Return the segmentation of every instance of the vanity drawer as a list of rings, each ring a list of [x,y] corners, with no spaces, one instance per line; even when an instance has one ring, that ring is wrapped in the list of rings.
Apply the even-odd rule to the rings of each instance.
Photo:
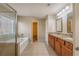
[[[60,39],[59,42],[64,45],[64,40],[62,39]]]
[[[52,39],[52,35],[49,35],[49,38]]]
[[[65,42],[65,46],[70,49],[73,50],[73,44],[69,42]]]

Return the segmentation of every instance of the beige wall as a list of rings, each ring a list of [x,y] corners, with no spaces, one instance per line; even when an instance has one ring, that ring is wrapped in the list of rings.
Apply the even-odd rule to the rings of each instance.
[[[38,41],[44,41],[45,37],[45,19],[40,19],[39,22],[39,36],[40,40]]]
[[[48,32],[56,32],[56,21],[55,16],[52,15],[48,15]]]
[[[73,4],[73,12],[74,10],[73,17],[74,15],[73,24],[73,31],[74,43],[74,52],[75,50],[74,55],[78,55],[79,57],[79,49],[77,52],[76,48],[79,47],[79,4]]]
[[[53,15],[49,15],[46,17],[45,24],[45,30],[46,28],[45,33],[45,40],[48,45],[48,33],[51,32],[56,32],[56,20],[54,16]]]
[[[28,35],[31,40],[32,38],[32,22],[37,18],[25,16],[18,16],[18,23],[19,21],[22,25],[23,26],[19,26],[18,31],[19,34],[24,33]],[[44,22],[45,24],[44,20],[41,19],[36,21],[38,21],[38,39],[41,40],[44,38],[45,38],[45,26]]]

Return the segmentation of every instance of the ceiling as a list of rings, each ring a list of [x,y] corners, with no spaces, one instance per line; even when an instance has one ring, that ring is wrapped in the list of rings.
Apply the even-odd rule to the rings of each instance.
[[[12,3],[14,4],[9,4],[10,6],[16,10],[18,15],[21,16],[29,16],[40,17],[41,18],[49,14],[52,14],[53,15],[60,11],[66,4],[64,3],[54,3],[50,4],[42,3]]]

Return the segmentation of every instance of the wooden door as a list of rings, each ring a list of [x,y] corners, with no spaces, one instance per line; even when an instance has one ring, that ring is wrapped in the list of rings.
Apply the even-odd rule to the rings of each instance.
[[[37,29],[38,29],[37,25],[38,27],[38,23],[37,22],[33,22],[33,42],[36,41],[37,41],[38,36],[37,38],[38,34],[37,36],[38,32]]]

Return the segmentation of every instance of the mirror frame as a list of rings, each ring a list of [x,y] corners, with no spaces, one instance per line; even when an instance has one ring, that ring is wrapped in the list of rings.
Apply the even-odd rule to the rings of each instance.
[[[62,19],[63,18],[60,18],[56,20],[56,30],[58,32],[62,32],[63,30]],[[61,27],[61,29],[59,30],[57,29],[58,25],[57,24],[60,23]]]
[[[73,33],[72,30],[72,23],[73,18],[72,13],[69,13],[67,16],[67,34],[68,33]],[[71,22],[71,31],[69,32],[68,30],[68,26],[69,22],[68,24],[69,20],[68,19],[71,18],[72,18],[72,20],[70,20]]]

